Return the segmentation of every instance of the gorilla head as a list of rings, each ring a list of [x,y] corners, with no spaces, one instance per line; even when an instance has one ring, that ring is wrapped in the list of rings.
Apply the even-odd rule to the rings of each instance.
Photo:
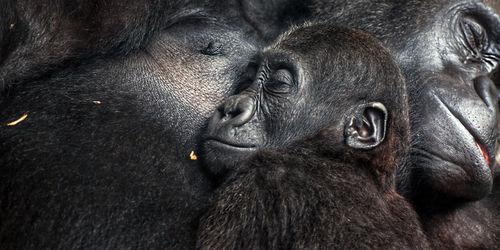
[[[317,0],[313,16],[360,28],[378,38],[390,49],[406,78],[409,98],[412,140],[408,164],[399,169],[397,179],[398,191],[412,202],[421,219],[424,229],[435,248],[496,248],[500,237],[498,209],[490,204],[492,197],[485,198],[490,192],[493,184],[498,118],[497,96],[494,83],[498,84],[498,65],[500,53],[500,2],[496,0],[473,1],[465,0],[414,1],[370,0],[349,1],[345,0],[323,1]]]
[[[500,9],[498,1],[469,1],[465,0],[421,1],[389,1],[385,0],[369,1],[316,1],[315,8],[316,17],[354,26],[374,35],[388,47],[400,66],[407,80],[409,99],[412,136],[411,156],[408,166],[400,170],[398,181],[400,191],[414,201],[421,200],[423,204],[435,204],[435,202],[455,200],[476,200],[484,197],[491,191],[495,158],[497,113],[497,96],[491,73],[497,68],[500,54],[500,17],[498,13]]]
[[[206,198],[212,195],[211,183],[195,161],[191,161],[188,154],[198,146],[197,135],[213,111],[232,90],[233,82],[238,82],[250,56],[254,54],[257,44],[248,34],[249,29],[234,10],[221,12],[218,7],[192,1],[112,1],[24,1],[0,0],[0,80],[0,87],[6,90],[0,97],[0,243],[5,248],[35,248],[40,245],[49,248],[132,248],[136,247],[176,249],[193,247],[197,222]],[[6,126],[27,112],[29,117],[15,126]]]
[[[199,229],[198,248],[205,249],[364,249],[370,248],[424,249],[428,247],[415,213],[403,197],[396,194],[394,182],[396,166],[404,159],[409,136],[409,127],[406,95],[403,77],[388,51],[376,40],[358,30],[325,23],[294,28],[284,34],[271,46],[263,50],[249,67],[252,81],[242,86],[238,94],[227,99],[220,109],[215,112],[210,122],[205,147],[209,170],[221,176],[230,173],[217,190],[214,205],[202,218]]]
[[[395,140],[393,136],[405,138],[407,121],[404,119],[406,94],[399,78],[399,69],[391,64],[391,58],[379,53],[376,46],[368,46],[356,39],[354,43],[348,44],[349,39],[339,39],[344,35],[351,37],[347,29],[336,30],[333,26],[316,25],[311,28],[297,29],[286,33],[273,45],[259,53],[248,66],[248,81],[242,83],[240,94],[231,97],[217,110],[210,121],[204,145],[205,159],[213,174],[222,175],[235,167],[261,149],[284,150],[293,142],[301,138],[312,136],[320,130],[329,126],[333,145],[346,143],[345,154],[354,149],[368,149],[375,148],[388,153],[379,155],[388,159],[401,151],[392,149],[404,149],[405,142]],[[402,114],[389,114],[387,110],[394,112],[399,110]],[[376,147],[387,137],[387,142],[380,147]],[[365,35],[368,41],[375,43],[369,36]],[[391,166],[393,162],[389,160],[386,164]],[[336,34],[327,36],[323,32]]]

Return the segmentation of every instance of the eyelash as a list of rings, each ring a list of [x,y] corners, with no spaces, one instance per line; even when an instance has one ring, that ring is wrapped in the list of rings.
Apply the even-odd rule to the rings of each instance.
[[[479,59],[480,55],[483,51],[484,44],[486,40],[484,32],[479,31],[477,29],[479,25],[471,22],[473,21],[468,21],[464,20],[460,25],[461,32],[467,49],[470,53],[474,58],[470,59]]]
[[[496,67],[497,63],[500,59],[499,55],[488,53],[489,48],[488,37],[486,32],[481,25],[471,20],[463,20],[460,24],[460,28],[465,44],[468,54],[465,61],[470,61],[480,63],[484,63],[490,66],[492,69]]]
[[[274,74],[267,80],[267,81],[265,85],[263,86],[265,91],[270,94],[275,95],[277,95],[289,93],[293,86],[293,77],[289,71],[290,70],[284,69],[279,69],[272,73]],[[279,71],[286,71],[285,73]]]

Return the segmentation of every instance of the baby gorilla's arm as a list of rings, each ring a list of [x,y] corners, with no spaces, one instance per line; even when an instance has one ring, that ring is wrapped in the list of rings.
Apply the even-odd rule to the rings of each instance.
[[[206,249],[292,249],[336,247],[350,248],[401,247],[425,248],[426,243],[415,215],[404,200],[393,192],[384,192],[377,187],[375,179],[365,167],[357,167],[336,163],[328,159],[310,155],[294,155],[271,152],[263,152],[243,166],[220,187],[216,197],[216,203],[200,222],[198,248]]]

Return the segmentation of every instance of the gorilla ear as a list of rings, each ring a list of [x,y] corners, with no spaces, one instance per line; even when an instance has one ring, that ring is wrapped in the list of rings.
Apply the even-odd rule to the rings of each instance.
[[[386,131],[386,125],[388,117],[387,110],[383,104],[378,102],[373,102],[362,106],[355,112],[346,127],[344,132],[347,145],[350,147],[358,149],[370,149],[376,147],[384,140]]]

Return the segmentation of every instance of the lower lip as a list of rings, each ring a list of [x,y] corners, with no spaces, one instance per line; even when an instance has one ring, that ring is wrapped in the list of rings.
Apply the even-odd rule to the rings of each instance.
[[[490,166],[490,159],[486,150],[482,145],[477,142],[476,143],[481,151],[485,160],[486,160],[487,165]]]

